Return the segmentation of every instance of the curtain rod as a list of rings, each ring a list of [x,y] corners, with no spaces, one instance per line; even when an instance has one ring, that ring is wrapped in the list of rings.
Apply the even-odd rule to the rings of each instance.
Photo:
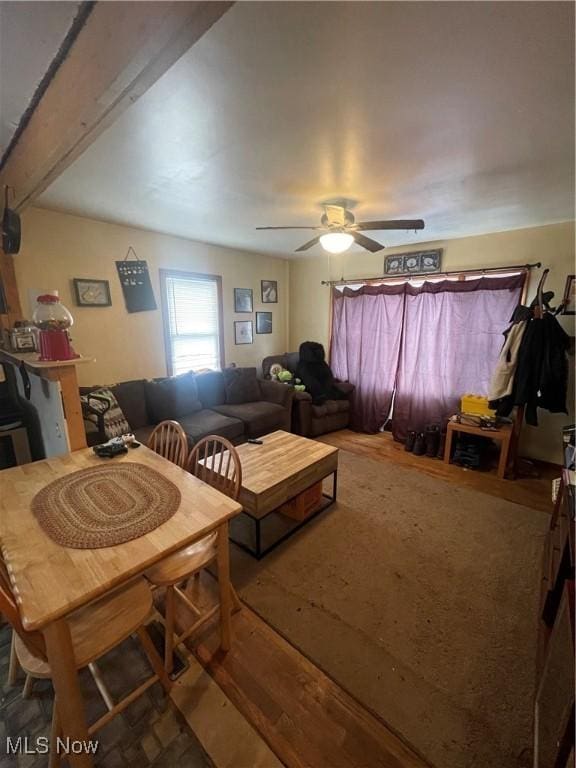
[[[541,261],[536,263],[497,267],[490,267],[479,269],[458,270],[442,272],[426,273],[411,273],[403,275],[392,276],[386,275],[380,277],[366,278],[355,278],[347,280],[343,277],[339,280],[321,281],[321,285],[328,285],[333,286],[338,285],[356,283],[365,283],[387,281],[404,281],[415,278],[427,277],[450,276],[455,276],[465,274],[484,274],[494,272],[506,272],[524,270],[530,270],[534,268],[540,268],[542,265]]]

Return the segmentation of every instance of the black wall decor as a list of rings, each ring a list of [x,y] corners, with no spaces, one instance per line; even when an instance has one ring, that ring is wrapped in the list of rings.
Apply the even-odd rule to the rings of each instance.
[[[123,261],[115,261],[124,296],[127,310],[130,313],[156,309],[157,307],[146,261],[139,259],[131,245]],[[135,256],[134,260],[129,260],[130,252]]]

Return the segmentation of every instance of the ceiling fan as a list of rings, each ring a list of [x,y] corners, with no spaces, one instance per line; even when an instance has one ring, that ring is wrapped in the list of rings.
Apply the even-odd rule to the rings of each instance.
[[[355,223],[355,218],[351,211],[344,206],[336,205],[324,205],[325,211],[321,218],[321,226],[256,227],[257,230],[303,229],[321,231],[325,233],[317,236],[296,249],[296,252],[306,251],[320,242],[323,248],[332,253],[341,253],[348,249],[354,242],[371,252],[376,252],[384,248],[382,244],[360,233],[369,230],[420,230],[424,228],[424,221],[420,219],[410,220],[389,220],[362,222]]]

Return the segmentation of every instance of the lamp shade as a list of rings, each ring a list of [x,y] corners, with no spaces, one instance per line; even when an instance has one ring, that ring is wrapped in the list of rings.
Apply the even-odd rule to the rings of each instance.
[[[331,232],[320,236],[320,243],[325,250],[331,253],[342,253],[350,247],[354,240],[353,236],[351,234],[343,232]]]

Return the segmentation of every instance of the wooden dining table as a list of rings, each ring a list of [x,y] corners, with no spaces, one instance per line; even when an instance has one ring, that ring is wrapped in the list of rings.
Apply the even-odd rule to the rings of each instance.
[[[41,631],[44,637],[63,733],[73,740],[88,742],[88,730],[67,618],[71,613],[136,578],[152,565],[215,530],[219,531],[217,560],[221,607],[221,643],[223,650],[228,650],[231,642],[231,590],[229,572],[228,521],[242,511],[239,504],[145,447],[140,446],[119,457],[104,459],[97,457],[90,448],[0,471],[0,550],[9,574],[24,629]],[[181,505],[169,520],[147,534],[119,545],[97,549],[74,549],[61,546],[52,540],[39,525],[31,509],[33,497],[49,483],[78,470],[103,465],[107,461],[118,463],[125,461],[137,462],[157,471],[177,486],[181,494]],[[71,754],[67,757],[73,766],[90,766],[93,762],[88,754]]]

